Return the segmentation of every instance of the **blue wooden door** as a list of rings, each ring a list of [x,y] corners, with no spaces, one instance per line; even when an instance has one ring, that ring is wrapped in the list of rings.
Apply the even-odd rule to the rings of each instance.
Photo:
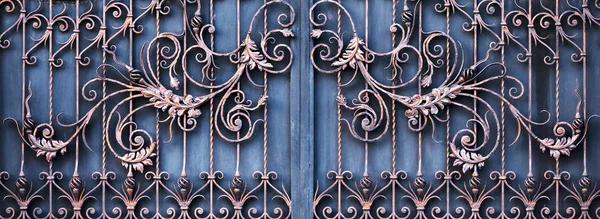
[[[541,0],[382,0],[180,0],[0,0],[0,116],[5,120],[0,129],[0,210],[0,218],[600,218],[597,158],[596,84],[600,65],[594,55],[600,30],[600,5],[595,1]]]

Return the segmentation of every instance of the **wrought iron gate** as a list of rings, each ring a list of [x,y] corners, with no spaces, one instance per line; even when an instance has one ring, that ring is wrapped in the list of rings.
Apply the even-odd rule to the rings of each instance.
[[[595,117],[598,104],[594,97],[600,64],[595,54],[600,34],[600,1],[577,0],[311,0],[230,0],[142,0],[0,0],[0,38],[1,118],[6,118],[0,132],[0,174],[1,218],[378,218],[600,218],[597,160],[599,154]]]
[[[160,218],[164,217],[241,218],[291,217],[290,134],[290,72],[293,55],[289,39],[295,35],[290,29],[296,17],[293,6],[283,1],[212,1],[186,0],[118,1],[112,0],[40,1],[0,1],[3,6],[2,60],[4,85],[3,96],[5,123],[3,130],[3,161],[2,169],[3,217],[16,218],[44,217],[103,218]]]
[[[599,194],[594,179],[599,172],[595,168],[597,153],[593,146],[595,140],[593,123],[595,100],[589,97],[597,79],[587,71],[597,72],[596,61],[588,62],[587,50],[598,48],[596,37],[599,19],[592,14],[600,5],[586,1],[487,1],[483,0],[465,1],[340,1],[317,1],[311,10],[312,36],[317,42],[311,55],[316,70],[317,108],[324,116],[315,122],[316,144],[326,149],[316,150],[316,159],[329,161],[316,166],[319,181],[314,200],[314,215],[321,218],[468,218],[596,218],[600,217],[596,199]],[[387,29],[393,34],[384,34]]]

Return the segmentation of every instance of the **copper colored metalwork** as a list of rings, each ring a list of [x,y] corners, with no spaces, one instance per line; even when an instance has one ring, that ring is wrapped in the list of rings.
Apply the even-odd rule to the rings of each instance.
[[[265,1],[249,20],[242,20],[240,16],[240,0],[237,0],[237,47],[230,52],[217,52],[215,48],[214,1],[183,0],[179,1],[152,0],[147,2],[130,1],[75,1],[71,3],[48,1],[2,0],[3,14],[18,14],[16,21],[0,34],[0,46],[5,49],[14,46],[7,36],[19,31],[22,37],[23,118],[8,118],[4,120],[14,122],[22,139],[20,175],[13,179],[7,171],[0,172],[0,187],[9,194],[3,200],[16,203],[19,208],[7,207],[0,218],[98,218],[289,218],[291,213],[291,199],[285,187],[278,186],[277,173],[267,168],[267,154],[267,76],[288,72],[292,63],[291,47],[279,40],[295,36],[290,28],[295,18],[294,10],[288,2],[276,0]],[[190,178],[186,173],[187,153],[186,133],[195,129],[203,109],[209,109],[210,128],[209,170],[202,172],[199,177]],[[54,70],[63,68],[66,53],[74,54],[76,81],[76,118],[53,113]],[[47,50],[49,59],[49,119],[45,122],[35,121],[31,98],[40,94],[32,92],[31,82],[26,90],[25,82],[35,80],[26,70],[31,66],[39,65],[41,60],[34,53],[39,50]],[[159,167],[160,143],[173,140],[173,129],[183,130],[182,168],[174,187],[167,182],[171,175]],[[264,169],[245,176],[240,174],[241,143],[253,136],[259,123],[265,123],[262,141]],[[214,168],[214,130],[222,140],[235,144],[237,148],[235,173],[225,173]],[[91,150],[101,152],[101,166],[90,176],[80,175],[80,141]],[[23,169],[26,163],[24,153],[32,153],[48,162],[48,170],[40,173],[41,186],[30,183],[36,177]],[[144,44],[139,54],[140,65],[133,64],[136,53],[131,47],[134,36],[146,31],[142,21],[155,21],[155,37]],[[146,108],[156,108],[156,133],[151,133],[138,126],[133,117]],[[235,65],[235,72],[222,83],[216,83],[214,72],[217,59],[229,61],[220,63]],[[74,160],[75,166],[66,188],[61,182],[64,174],[53,168],[55,161],[60,159]],[[162,32],[160,20],[165,17],[181,19],[182,32]],[[239,84],[247,79],[264,93],[253,103]],[[86,132],[90,126],[102,127],[102,145],[88,144]],[[96,77],[79,86],[80,68],[89,66],[96,68]],[[117,176],[119,171],[109,169],[106,164],[116,160],[126,169],[126,176]],[[71,127],[75,131],[64,139],[55,134],[55,127]],[[80,116],[80,97],[94,106]],[[153,211],[139,203],[144,198],[156,201]],[[188,72],[190,61],[202,67],[202,72]],[[178,209],[161,207],[163,200],[177,203]],[[255,199],[264,204],[259,208],[245,204],[249,199]],[[275,5],[287,11],[280,14],[266,12]],[[65,42],[52,39],[58,33],[70,35]],[[258,186],[248,187],[244,179],[258,179]],[[56,207],[53,203],[67,199],[71,206]],[[257,84],[253,79],[257,73],[263,75],[263,84]],[[250,28],[244,35],[241,29],[241,23],[247,21]],[[190,86],[207,91],[203,94],[192,94]],[[143,174],[149,185],[143,186],[136,174]],[[215,207],[217,200],[226,200],[229,206]],[[39,39],[30,33],[30,29],[43,31]],[[202,16],[202,6],[210,6],[210,14]],[[202,201],[209,204],[206,208],[190,204]],[[231,183],[221,180],[226,176],[233,175]],[[108,19],[119,21],[120,25],[109,24]],[[253,30],[258,24],[264,28],[260,31]],[[101,64],[91,64],[101,56]],[[179,8],[179,13],[170,13],[174,7]],[[270,206],[273,199],[282,204]],[[33,46],[26,41],[30,36],[33,40]],[[29,10],[29,4],[37,5],[33,10]],[[159,130],[168,130],[168,134],[161,134]],[[117,178],[123,179],[122,183],[114,182]],[[101,205],[89,205],[92,201]],[[121,48],[126,43],[130,48]]]
[[[215,50],[217,25],[214,0],[148,0],[46,1],[0,0],[0,51],[20,50],[21,64],[11,74],[21,74],[21,118],[6,118],[3,123],[14,127],[21,141],[18,175],[0,169],[0,194],[4,195],[0,218],[291,218],[292,212],[290,186],[280,182],[278,173],[268,166],[269,157],[268,100],[278,97],[269,93],[270,78],[290,72],[294,56],[310,57],[315,72],[336,81],[335,95],[326,100],[336,104],[336,144],[318,147],[335,147],[333,170],[314,174],[328,180],[316,183],[311,213],[318,218],[600,218],[600,189],[596,189],[598,171],[588,173],[588,148],[586,140],[594,130],[590,125],[597,116],[588,112],[588,53],[591,29],[600,27],[600,18],[592,13],[600,9],[600,1],[579,0],[387,0],[315,0],[303,20],[313,26],[310,32],[292,33],[296,15],[291,3],[281,0],[263,0],[255,12],[242,13],[244,1],[234,0],[235,9],[218,16],[235,16],[236,43],[229,52]],[[56,96],[56,72],[74,73],[75,93],[75,115],[55,112]],[[552,80],[553,107],[536,116],[534,83],[542,76]],[[390,32],[373,33],[370,19],[384,14],[373,14],[372,4],[391,5]],[[178,137],[175,132],[181,133],[181,151],[176,180],[161,161],[161,156],[172,155],[167,143]],[[241,162],[246,158],[242,150],[252,138],[260,143],[262,158],[248,158],[263,165],[250,175]],[[507,166],[508,146],[521,147],[528,149],[526,173]],[[426,155],[432,144],[424,143],[429,135],[444,153],[444,167],[432,171],[424,167],[431,158]],[[79,170],[83,163],[82,145],[98,154],[100,166],[91,175]],[[188,172],[192,148],[207,157],[207,168],[194,177]],[[286,40],[297,36],[310,38],[315,42],[308,55],[293,51]],[[207,125],[207,145],[188,145],[188,138],[203,125]],[[391,34],[391,49],[378,53],[372,43],[382,34]],[[370,160],[375,147],[390,149],[389,169],[376,170],[389,163],[382,159]],[[444,20],[444,27],[433,30],[424,27],[429,12]],[[28,171],[30,153],[44,163],[44,171]],[[47,90],[41,92],[34,86],[39,72],[47,73]],[[541,156],[550,158],[553,168],[545,169],[534,164]],[[135,118],[150,109],[152,128]],[[580,161],[583,167],[575,172],[565,168],[565,161]],[[361,163],[361,176],[341,162]],[[235,153],[215,155],[217,147],[231,147]],[[63,161],[74,163],[71,174],[62,173]],[[575,88],[565,92],[565,78],[575,81]],[[48,104],[47,120],[37,108],[41,104]],[[408,170],[398,164],[400,159],[415,163]],[[223,75],[218,68],[227,64],[234,70]],[[411,159],[400,147],[410,147],[416,158]],[[230,161],[226,168],[215,164],[219,158]],[[100,134],[100,142],[90,144],[88,137]],[[403,140],[404,135],[415,135],[415,144]],[[48,102],[39,103],[32,100],[46,94]],[[180,25],[181,31],[167,31],[173,23]],[[566,66],[579,66],[581,71],[566,70]],[[322,165],[309,157],[302,161]],[[20,45],[15,45],[14,36],[20,36]],[[437,138],[440,128],[445,137],[441,140]],[[351,148],[349,143],[359,143],[360,148]],[[99,126],[99,133],[86,133]],[[536,71],[541,66],[551,73]],[[382,80],[380,72],[391,74]],[[391,144],[380,144],[389,137]],[[571,156],[581,150],[582,157]],[[347,154],[365,156],[358,159]],[[251,14],[249,20],[241,14]]]
[[[311,36],[316,42],[311,54],[312,65],[319,72],[337,76],[338,129],[337,168],[327,173],[326,188],[316,188],[313,204],[313,213],[316,218],[533,218],[540,216],[547,218],[598,218],[600,210],[590,208],[591,203],[599,198],[600,192],[588,175],[585,142],[589,121],[597,115],[588,115],[586,111],[586,28],[599,26],[599,18],[590,13],[590,7],[600,8],[599,4],[588,5],[588,1],[531,1],[476,0],[472,2],[451,0],[432,2],[419,0],[386,2],[364,1],[364,34],[358,33],[353,15],[345,4],[357,5],[350,0],[320,0],[314,2],[309,15],[313,28]],[[546,118],[541,121],[532,121],[532,75],[541,73],[535,72],[531,60],[541,58],[546,65],[555,67],[555,112],[542,111]],[[574,114],[571,121],[561,121],[559,115],[559,88],[561,59],[560,48],[569,47],[576,51],[570,55],[572,63],[581,63],[584,74],[570,75],[578,83],[573,95],[578,99]],[[523,183],[515,183],[518,174],[506,168],[505,120],[513,119],[516,124],[509,129],[518,130],[513,143],[526,136],[529,140],[529,171]],[[369,47],[369,19],[374,16],[369,9],[370,4],[392,5],[391,20],[392,50],[378,53]],[[445,125],[446,139],[440,142],[447,145],[446,168],[430,174],[440,182],[428,181],[422,165],[427,159],[423,157],[422,133],[429,133],[434,136],[440,123]],[[418,152],[417,171],[396,168],[396,159],[406,155],[397,155],[396,114],[403,109],[408,128],[418,135],[418,144],[413,148]],[[342,140],[348,134],[364,144],[364,171],[360,179],[355,179],[353,172],[343,169],[341,162],[351,158],[343,157]],[[391,136],[392,140],[391,151],[391,168],[380,173],[370,171],[369,152],[376,142]],[[569,158],[573,150],[584,150],[583,167],[579,180],[571,181],[571,173],[561,170],[559,162]],[[539,153],[549,154],[555,161],[557,167],[541,176],[533,175],[532,154],[537,152],[530,148],[538,144]],[[423,30],[423,21],[424,7],[431,7],[446,18],[446,29],[438,31]],[[528,64],[529,81],[526,86],[515,76],[522,72],[507,72],[507,60]],[[451,20],[454,16],[465,21],[459,30],[473,34],[473,39],[460,42],[450,32]],[[464,129],[451,131],[449,123],[458,120],[449,118],[460,110],[473,116],[459,124],[468,124]],[[365,86],[349,102],[343,91],[354,89],[364,80]],[[482,55],[479,41],[484,34],[491,40]],[[528,94],[528,112],[513,103],[522,99]],[[485,166],[492,156],[501,157],[501,166]],[[380,59],[388,61],[387,70],[369,65]],[[505,48],[519,49],[516,59],[505,56]],[[543,136],[534,130],[551,127],[553,136]],[[564,198],[576,200],[577,207],[562,207]],[[529,38],[519,36],[513,31],[521,27],[526,27]],[[375,75],[381,71],[392,72],[386,80],[376,79]],[[539,204],[542,200],[555,202],[552,209]],[[492,170],[487,180],[480,173],[485,167]],[[374,174],[380,175],[383,185],[375,185]],[[463,49],[464,44],[472,45],[472,56]],[[543,50],[544,57],[533,56],[533,50]],[[541,33],[549,30],[555,31],[553,39]],[[398,207],[398,199],[408,199],[409,203]],[[466,204],[451,208],[454,199]],[[342,115],[345,110],[353,113],[350,119]],[[329,17],[337,9],[337,20]],[[583,40],[577,41],[576,34],[583,34]],[[515,10],[505,10],[509,3]],[[535,11],[531,7],[543,8],[541,12]],[[432,203],[436,199],[446,203],[442,206],[440,202]],[[513,207],[507,207],[510,198]],[[401,6],[400,16],[395,14]],[[378,159],[379,167],[384,162]],[[376,145],[386,148],[390,145]]]

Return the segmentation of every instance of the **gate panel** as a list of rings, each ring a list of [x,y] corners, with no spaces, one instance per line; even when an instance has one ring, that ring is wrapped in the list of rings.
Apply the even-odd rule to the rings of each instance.
[[[283,1],[107,1],[97,0],[55,1],[16,1],[0,1],[0,41],[2,61],[2,117],[6,119],[0,135],[3,143],[0,186],[2,218],[58,217],[81,218],[157,218],[161,217],[196,218],[289,218],[291,214],[291,181],[292,133],[291,121],[297,119],[290,101],[292,95],[291,68],[298,69],[294,61],[290,39],[297,34],[291,29],[296,17],[293,6]]]
[[[404,1],[323,0],[314,2],[309,14],[313,28],[310,36],[315,41],[311,56],[315,70],[315,135],[316,189],[313,204],[313,215],[318,218],[549,218],[598,218],[597,191],[594,180],[599,173],[591,167],[598,165],[592,141],[598,138],[594,134],[595,102],[592,96],[598,64],[587,54],[599,45],[589,37],[597,35],[597,5],[583,1]]]

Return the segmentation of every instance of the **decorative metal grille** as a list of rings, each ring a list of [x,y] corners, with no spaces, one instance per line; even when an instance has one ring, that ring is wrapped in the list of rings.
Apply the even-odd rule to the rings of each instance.
[[[317,0],[208,1],[198,0],[103,0],[45,1],[0,0],[0,69],[3,125],[0,129],[0,197],[0,218],[288,218],[292,217],[349,218],[600,218],[597,160],[594,120],[598,103],[593,100],[600,63],[587,52],[600,48],[595,38],[600,32],[600,1],[577,0]],[[303,13],[296,16],[295,7]]]
[[[290,28],[296,16],[290,3],[278,0],[244,3],[240,0],[229,3],[193,0],[171,1],[161,0],[139,1],[95,0],[55,1],[2,0],[0,41],[4,80],[11,91],[3,90],[3,95],[20,96],[21,100],[2,102],[21,111],[4,120],[6,133],[20,138],[20,150],[14,150],[19,144],[6,135],[2,156],[4,162],[0,174],[0,185],[3,198],[1,218],[242,218],[289,218],[291,213],[290,179],[278,179],[278,173],[268,161],[274,161],[276,165],[290,166],[285,159],[273,159],[268,133],[279,134],[275,154],[280,157],[289,152],[285,136],[290,133],[280,126],[273,130],[267,117],[276,116],[286,117],[285,95],[270,97],[269,77],[274,76],[280,93],[293,60],[288,38],[295,36]],[[279,112],[268,111],[267,98],[274,100]],[[10,86],[12,78],[22,82],[21,95],[16,94],[20,87]],[[217,21],[233,22],[233,29],[228,25]],[[215,7],[226,7],[219,13]],[[225,34],[218,35],[221,26]],[[10,157],[20,157],[19,162]]]
[[[311,36],[316,42],[311,54],[312,63],[318,72],[326,74],[315,79],[328,81],[315,86],[324,102],[337,100],[337,107],[327,104],[317,105],[317,109],[331,117],[321,124],[315,124],[317,144],[329,148],[316,155],[316,160],[331,160],[330,165],[316,170],[317,186],[314,197],[314,216],[319,218],[600,218],[600,209],[592,206],[600,194],[593,179],[599,171],[588,167],[586,136],[593,133],[590,120],[597,116],[587,112],[588,88],[592,88],[588,80],[588,71],[594,64],[588,65],[588,50],[597,43],[588,32],[600,24],[592,12],[600,8],[599,2],[559,0],[555,1],[537,0],[408,1],[394,0],[387,1],[319,0],[312,5],[309,18],[313,28]],[[319,128],[335,130],[335,119],[337,123],[337,137],[319,137]],[[546,92],[551,93],[549,108],[545,108]],[[540,83],[552,84],[547,90],[541,92]]]

